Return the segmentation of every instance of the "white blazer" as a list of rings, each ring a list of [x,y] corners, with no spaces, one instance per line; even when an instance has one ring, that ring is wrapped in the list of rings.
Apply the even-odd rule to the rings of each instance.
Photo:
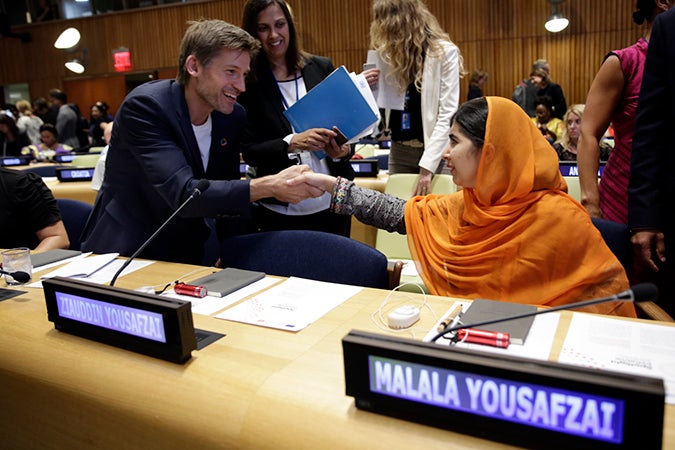
[[[421,96],[421,108],[425,149],[418,165],[434,173],[442,159],[443,152],[449,143],[450,120],[453,115],[458,110],[460,90],[460,58],[459,49],[452,43],[448,41],[442,41],[443,55],[427,55],[424,63]]]

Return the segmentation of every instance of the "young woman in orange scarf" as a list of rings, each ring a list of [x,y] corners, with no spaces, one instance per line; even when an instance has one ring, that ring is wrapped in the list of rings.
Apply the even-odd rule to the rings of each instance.
[[[418,196],[407,201],[356,186],[350,181],[321,174],[305,173],[289,183],[306,182],[333,193],[331,208],[337,214],[352,214],[365,223],[381,228],[407,234],[412,256],[427,287],[435,295],[489,299],[546,306],[553,306],[620,293],[629,287],[625,271],[607,246],[583,207],[566,193],[567,187],[559,171],[557,155],[527,115],[512,100],[496,97],[474,99],[462,105],[452,119],[449,145],[443,155],[457,185],[464,189],[454,194]],[[611,302],[585,308],[583,311],[636,317],[631,303]]]

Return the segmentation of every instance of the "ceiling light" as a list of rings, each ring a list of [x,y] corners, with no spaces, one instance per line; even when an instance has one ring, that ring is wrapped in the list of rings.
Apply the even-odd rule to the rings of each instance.
[[[65,63],[66,68],[73,72],[77,74],[82,74],[85,70],[85,66],[78,59],[74,59]]]
[[[551,15],[545,25],[546,30],[550,32],[556,33],[566,29],[569,23],[569,20],[559,13]]]
[[[70,27],[62,32],[54,43],[54,47],[58,49],[69,49],[75,47],[79,43],[80,39],[80,33],[75,27]]]
[[[555,33],[559,32],[565,29],[569,25],[569,21],[563,14],[558,11],[558,6],[565,1],[563,0],[548,0],[551,4],[551,14],[545,24],[545,29],[550,32]]]

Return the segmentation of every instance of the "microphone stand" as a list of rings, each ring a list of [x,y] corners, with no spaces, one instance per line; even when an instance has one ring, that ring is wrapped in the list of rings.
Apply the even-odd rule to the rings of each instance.
[[[113,287],[118,277],[131,262],[131,261],[137,257],[172,220],[191,200],[197,196],[201,195],[202,191],[201,189],[200,191],[199,186],[194,189],[190,196],[182,203],[160,227],[145,241],[137,251],[128,258],[122,266],[115,274],[110,282],[110,286]],[[207,186],[202,190],[206,190]]]

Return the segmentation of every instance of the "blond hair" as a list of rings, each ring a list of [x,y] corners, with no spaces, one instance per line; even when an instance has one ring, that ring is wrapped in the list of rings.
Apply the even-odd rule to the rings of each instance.
[[[373,4],[373,18],[370,29],[370,44],[391,67],[390,75],[402,91],[406,90],[408,85],[413,82],[417,90],[421,92],[424,58],[428,56],[440,56],[444,53],[441,41],[452,42],[437,20],[421,0],[375,0]],[[463,74],[462,59],[460,54],[460,74]]]
[[[563,129],[562,136],[559,141],[563,148],[570,148],[571,141],[567,129],[567,121],[571,113],[575,114],[581,121],[584,113],[585,105],[583,104],[573,104],[568,108],[563,117]]]

